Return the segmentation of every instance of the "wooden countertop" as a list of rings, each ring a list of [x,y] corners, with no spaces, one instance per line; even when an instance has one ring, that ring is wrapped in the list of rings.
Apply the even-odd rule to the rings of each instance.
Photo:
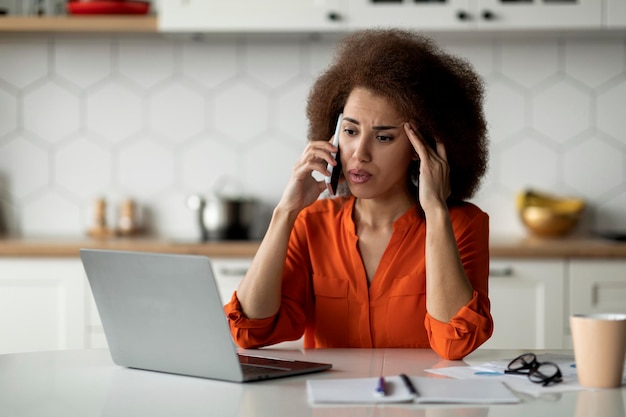
[[[235,258],[248,258],[254,256],[260,242],[248,241],[228,241],[199,243],[188,241],[140,238],[83,239],[77,238],[2,238],[0,242],[0,257],[78,257],[80,248],[94,248],[116,250],[124,250],[206,255],[214,257]]]
[[[626,243],[607,239],[587,237],[572,237],[557,239],[550,239],[531,237],[491,237],[490,242],[490,254],[492,258],[613,258],[621,258],[626,259]]]
[[[93,248],[191,254],[199,254],[213,257],[232,258],[249,258],[255,254],[259,244],[255,241],[229,241],[200,243],[196,242],[146,238],[123,238],[101,239],[75,238],[0,238],[0,257],[78,257],[80,248]],[[602,239],[578,237],[559,239],[543,239],[527,237],[491,237],[490,250],[492,258],[626,258],[626,243]]]

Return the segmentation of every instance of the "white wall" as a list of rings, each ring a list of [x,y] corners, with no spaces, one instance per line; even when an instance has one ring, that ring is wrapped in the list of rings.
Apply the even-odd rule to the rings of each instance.
[[[262,199],[268,212],[277,200],[306,139],[305,99],[312,80],[329,63],[335,43],[333,38],[219,36],[202,40],[152,36],[2,35],[0,44],[0,210],[10,233],[28,236],[82,235],[91,223],[91,203],[98,195],[108,198],[113,223],[114,210],[124,196],[136,199],[156,234],[176,238],[195,238],[197,233],[192,212],[186,206],[187,195],[207,192],[224,178],[228,188]],[[626,77],[625,38],[600,39],[543,37],[446,39],[440,41],[448,50],[468,58],[485,78],[487,88],[486,109],[492,145],[489,173],[475,201],[491,215],[493,234],[525,235],[515,211],[515,194],[525,187],[586,198],[591,205],[581,229],[626,228]]]

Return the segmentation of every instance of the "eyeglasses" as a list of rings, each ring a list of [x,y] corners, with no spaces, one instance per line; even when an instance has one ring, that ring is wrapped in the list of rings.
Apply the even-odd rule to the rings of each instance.
[[[527,353],[519,356],[511,361],[508,365],[504,373],[512,374],[528,375],[529,381],[547,386],[553,383],[557,383],[562,382],[562,373],[558,366],[552,362],[538,362],[535,353]]]

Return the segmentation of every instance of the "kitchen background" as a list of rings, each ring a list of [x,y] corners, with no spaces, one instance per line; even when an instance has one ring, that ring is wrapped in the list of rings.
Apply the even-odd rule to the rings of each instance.
[[[126,198],[134,199],[140,209],[140,220],[154,235],[179,239],[198,239],[197,219],[187,205],[189,195],[218,189],[259,199],[262,205],[253,238],[262,234],[267,216],[277,200],[306,141],[305,103],[310,84],[329,63],[338,37],[293,35],[261,36],[216,35],[199,38],[152,35],[87,35],[3,34],[0,38],[0,218],[6,234],[26,236],[83,236],[93,222],[94,199],[107,198],[109,223],[115,225],[119,205]],[[626,36],[600,36],[512,35],[501,36],[443,37],[438,41],[447,50],[470,60],[486,82],[485,110],[490,127],[491,149],[489,172],[474,202],[490,214],[492,234],[518,236],[527,234],[516,214],[515,195],[527,187],[559,195],[584,197],[589,205],[577,233],[610,229],[626,230]]]

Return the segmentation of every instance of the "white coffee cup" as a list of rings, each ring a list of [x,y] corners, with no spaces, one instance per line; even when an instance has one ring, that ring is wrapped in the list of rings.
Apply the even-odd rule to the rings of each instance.
[[[570,324],[572,333],[575,359],[579,384],[586,387],[597,388],[615,388],[622,385],[626,352],[626,314],[578,314],[570,317]]]

